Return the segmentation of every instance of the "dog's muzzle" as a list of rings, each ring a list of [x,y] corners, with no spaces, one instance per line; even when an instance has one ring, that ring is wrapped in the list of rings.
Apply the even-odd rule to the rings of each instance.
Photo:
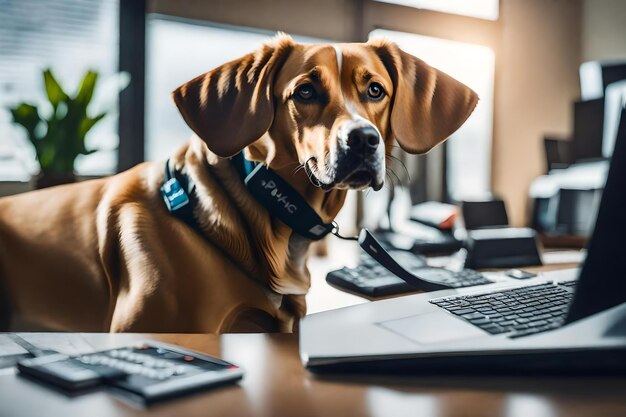
[[[382,188],[384,181],[384,149],[380,135],[377,129],[369,125],[354,127],[347,132],[345,142],[345,146],[339,146],[337,149],[335,184],[346,186],[352,189],[362,189],[370,186],[376,191]]]
[[[380,133],[372,124],[362,119],[347,122],[339,131],[335,147],[321,159],[311,156],[303,163],[305,170],[311,181],[316,185],[326,190],[334,188],[362,190],[370,186],[376,191],[382,188],[384,181],[385,159],[385,149]]]
[[[376,129],[369,126],[352,129],[348,134],[347,144],[349,152],[360,154],[365,157],[368,155],[374,154],[380,142],[380,137]]]

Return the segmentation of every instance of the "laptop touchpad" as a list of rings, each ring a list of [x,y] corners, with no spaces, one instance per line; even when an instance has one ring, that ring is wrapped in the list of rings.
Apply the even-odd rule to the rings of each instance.
[[[378,325],[410,340],[417,343],[422,344],[438,343],[487,335],[483,331],[464,321],[440,312],[434,312],[432,313],[422,314],[378,323]]]

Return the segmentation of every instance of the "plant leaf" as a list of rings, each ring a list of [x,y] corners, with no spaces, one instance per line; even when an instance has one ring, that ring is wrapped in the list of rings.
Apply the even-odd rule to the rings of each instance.
[[[35,147],[38,160],[43,171],[66,172],[73,169],[75,159],[80,154],[88,155],[98,150],[96,149],[87,150],[85,144],[85,137],[95,125],[106,116],[106,111],[93,117],[88,116],[87,111],[95,90],[99,75],[94,71],[88,71],[83,77],[73,97],[69,97],[64,91],[49,69],[43,72],[46,91],[49,100],[53,108],[51,115],[43,118],[38,114],[37,109],[33,106],[25,104],[12,110],[15,122],[24,126],[29,132],[29,136]]]
[[[84,136],[88,133],[91,128],[103,118],[106,116],[106,113],[102,113],[92,118],[88,117],[86,117],[80,122],[79,129],[79,136],[84,139]]]
[[[41,118],[36,107],[27,103],[22,103],[14,108],[10,109],[14,122],[21,125],[26,129],[29,139],[37,150],[39,140],[39,136],[37,133],[37,126],[41,123]]]
[[[52,73],[50,69],[48,69],[43,72],[44,80],[45,87],[48,98],[50,102],[56,110],[56,108],[59,102],[64,101],[68,99],[68,95],[64,92],[62,88]]]
[[[86,107],[92,99],[94,90],[96,85],[99,74],[97,72],[89,70],[85,75],[82,80],[78,90],[75,97],[75,100]]]
[[[20,103],[17,107],[10,109],[10,111],[13,117],[13,121],[25,127],[29,131],[35,127],[37,123],[41,120],[38,113],[37,107],[27,103]]]

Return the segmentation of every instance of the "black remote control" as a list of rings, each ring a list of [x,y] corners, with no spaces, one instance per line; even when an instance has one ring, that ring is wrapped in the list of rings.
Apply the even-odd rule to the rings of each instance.
[[[52,384],[69,391],[81,390],[102,384],[107,380],[112,380],[116,378],[120,378],[126,375],[123,371],[103,364],[87,364],[82,362],[78,359],[61,354],[56,354],[18,361],[18,367],[19,371],[25,374]]]
[[[112,387],[148,402],[172,397],[216,385],[237,381],[243,377],[243,371],[236,365],[216,358],[169,345],[150,342],[131,347],[126,347],[71,357],[59,354],[24,360],[18,363],[19,372],[71,391],[79,390],[101,385]]]

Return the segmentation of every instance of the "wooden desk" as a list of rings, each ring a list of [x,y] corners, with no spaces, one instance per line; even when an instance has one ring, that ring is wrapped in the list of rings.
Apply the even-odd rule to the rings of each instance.
[[[246,375],[240,384],[212,390],[145,408],[102,391],[74,398],[69,398],[16,375],[14,370],[0,370],[0,417],[40,416],[44,417],[105,416],[136,416],[140,415],[171,416],[265,416],[269,417],[294,416],[319,416],[348,417],[352,416],[395,417],[406,415],[424,417],[435,416],[468,417],[472,416],[543,417],[562,416],[599,417],[626,416],[626,378],[590,377],[585,378],[464,376],[460,377],[426,376],[418,377],[315,377],[303,368],[299,359],[297,336],[276,334],[229,335],[167,334],[50,334],[37,335],[38,341],[53,340],[53,344],[84,351],[101,350],[130,344],[142,340],[156,340],[176,344],[226,359],[244,367]],[[365,299],[341,292],[327,285],[324,280],[327,271],[342,266],[348,256],[354,263],[358,258],[358,248],[339,242],[342,258],[335,264],[329,258],[312,260],[312,289],[307,298],[313,312],[366,302]],[[556,266],[546,266],[536,269],[540,271],[576,266],[566,261]]]
[[[38,416],[45,417],[68,417],[131,416],[148,415],[174,417],[211,416],[247,416],[288,417],[327,416],[335,417],[368,416],[398,417],[406,415],[423,417],[434,416],[468,417],[473,416],[542,417],[561,416],[599,417],[626,416],[626,379],[602,377],[572,378],[542,377],[435,377],[429,376],[405,378],[373,377],[351,377],[319,378],[307,372],[300,364],[296,335],[202,335],[70,334],[66,337],[80,338],[95,349],[113,348],[136,341],[151,339],[177,344],[238,363],[246,369],[246,376],[239,384],[212,390],[145,408],[127,402],[106,392],[97,392],[71,399],[18,376],[11,370],[0,371],[0,417]]]

